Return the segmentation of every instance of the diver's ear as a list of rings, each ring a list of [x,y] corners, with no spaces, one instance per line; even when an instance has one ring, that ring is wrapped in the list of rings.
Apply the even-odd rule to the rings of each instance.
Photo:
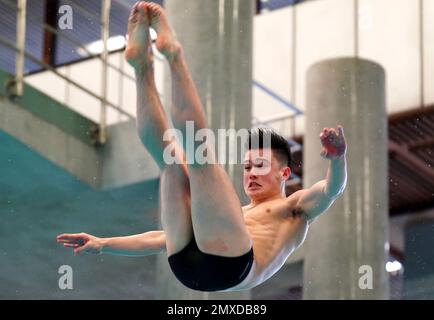
[[[283,172],[283,177],[286,181],[287,180],[289,179],[291,175],[291,171],[290,167],[284,167]]]

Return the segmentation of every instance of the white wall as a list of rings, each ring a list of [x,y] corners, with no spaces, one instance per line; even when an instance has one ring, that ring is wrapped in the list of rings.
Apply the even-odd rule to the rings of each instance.
[[[360,30],[360,56],[377,62],[385,68],[386,72],[386,104],[389,112],[395,112],[419,106],[420,96],[420,83],[419,34],[418,1],[412,0],[360,0],[360,6],[372,16],[371,23]]]
[[[277,94],[288,101],[292,101],[291,90],[291,78],[292,66],[291,61],[292,39],[292,29],[291,8],[284,8],[273,13],[272,17],[267,13],[256,16],[254,20],[253,63],[253,78],[265,86],[271,89]],[[258,118],[265,118],[273,114],[286,113],[292,114],[287,108],[262,90],[254,86],[253,93],[253,115]],[[276,44],[277,40],[280,48],[276,51]]]

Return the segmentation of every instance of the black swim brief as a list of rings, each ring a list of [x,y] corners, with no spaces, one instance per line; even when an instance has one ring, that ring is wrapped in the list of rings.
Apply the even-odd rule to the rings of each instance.
[[[194,237],[185,248],[178,252],[168,257],[169,264],[176,278],[187,287],[195,290],[204,291],[218,291],[230,288],[242,282],[247,276],[253,264],[253,247],[244,255],[237,257],[226,257],[200,252]]]

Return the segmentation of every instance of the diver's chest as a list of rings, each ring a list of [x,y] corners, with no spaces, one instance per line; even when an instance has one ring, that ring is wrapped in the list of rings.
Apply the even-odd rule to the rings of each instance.
[[[259,207],[251,209],[247,212],[244,215],[246,222],[250,220],[251,221],[263,224],[267,224],[282,223],[294,221],[301,217],[301,212],[297,207],[292,208],[288,208],[288,206],[278,205],[276,206],[267,206]]]

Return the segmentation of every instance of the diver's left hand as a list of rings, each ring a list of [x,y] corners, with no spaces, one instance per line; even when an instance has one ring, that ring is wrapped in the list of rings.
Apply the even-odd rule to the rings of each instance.
[[[86,233],[77,233],[75,234],[62,234],[57,236],[57,242],[62,243],[65,247],[73,249],[74,255],[84,252],[90,254],[100,254],[103,246],[102,243],[102,239]]]
[[[323,158],[328,159],[333,159],[338,158],[346,154],[346,141],[344,136],[343,127],[340,125],[337,126],[337,131],[333,128],[324,128],[320,135],[320,139],[323,147],[320,154]]]

